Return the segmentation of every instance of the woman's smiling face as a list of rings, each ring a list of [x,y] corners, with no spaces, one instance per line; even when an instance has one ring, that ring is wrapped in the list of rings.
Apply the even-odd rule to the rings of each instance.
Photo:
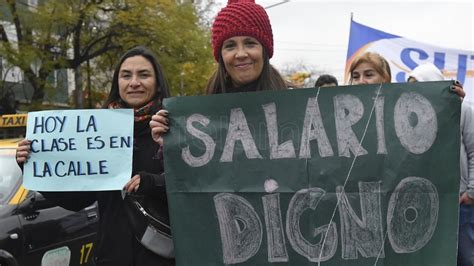
[[[248,84],[257,80],[262,72],[264,63],[263,56],[263,47],[257,39],[247,36],[235,36],[224,41],[221,49],[221,53],[225,68],[232,81],[233,87],[239,87]]]
[[[118,80],[120,98],[131,107],[136,109],[142,107],[152,100],[156,92],[156,76],[152,65],[144,56],[133,56],[124,60],[120,68]]]

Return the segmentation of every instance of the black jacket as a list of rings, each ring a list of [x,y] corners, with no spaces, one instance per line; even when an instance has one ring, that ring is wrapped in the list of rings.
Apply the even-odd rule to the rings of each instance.
[[[96,201],[98,202],[100,216],[98,237],[94,251],[97,266],[135,266],[158,265],[174,265],[174,260],[169,260],[162,258],[143,247],[138,241],[134,235],[127,216],[127,211],[120,191],[101,191],[97,192],[42,192],[46,198],[54,201],[64,208],[76,211],[86,207]],[[169,218],[163,171],[163,159],[159,149],[159,145],[152,140],[149,125],[149,119],[134,123],[134,140],[132,176],[139,173],[141,177],[139,189],[136,193],[145,195],[153,204],[157,204],[158,217],[169,224]]]

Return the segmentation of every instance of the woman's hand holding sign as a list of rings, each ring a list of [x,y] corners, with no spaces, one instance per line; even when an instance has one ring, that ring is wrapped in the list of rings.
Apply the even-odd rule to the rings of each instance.
[[[16,150],[16,158],[17,164],[21,165],[25,163],[28,159],[30,154],[30,147],[31,141],[30,141],[26,139],[22,139],[18,144],[18,146]]]
[[[140,184],[140,175],[136,174],[138,175],[135,175],[125,184],[124,189],[127,193],[137,192],[138,189]]]
[[[153,140],[158,143],[162,146],[163,144],[162,135],[165,133],[169,130],[168,123],[169,122],[167,117],[168,115],[168,111],[163,109],[162,109],[152,116],[150,123],[151,132]]]

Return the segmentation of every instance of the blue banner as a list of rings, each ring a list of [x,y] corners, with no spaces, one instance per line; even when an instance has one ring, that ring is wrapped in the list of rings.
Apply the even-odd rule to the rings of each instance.
[[[412,40],[375,29],[351,20],[351,24],[349,42],[346,63],[345,81],[347,82],[349,78],[348,69],[353,59],[359,55],[369,51],[378,53],[385,57],[390,64],[392,75],[392,82],[406,82],[410,72],[419,65],[430,62],[440,69],[446,80],[457,80],[462,83],[467,94],[467,100],[474,99],[474,51],[469,51],[445,48],[424,43]]]

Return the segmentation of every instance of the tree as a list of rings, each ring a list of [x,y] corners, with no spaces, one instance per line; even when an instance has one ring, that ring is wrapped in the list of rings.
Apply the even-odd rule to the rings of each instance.
[[[207,80],[215,66],[212,55],[212,50],[210,44],[210,34],[209,29],[206,24],[200,24],[201,19],[197,14],[195,7],[191,2],[184,1],[180,4],[176,4],[176,1],[159,1],[158,5],[156,0],[136,0],[142,4],[142,8],[135,8],[129,13],[122,13],[121,15],[134,18],[127,22],[134,24],[133,28],[141,28],[143,33],[134,37],[133,42],[125,46],[126,49],[138,43],[150,47],[156,52],[165,71],[165,75],[170,83],[173,95],[180,94],[203,94]],[[108,58],[117,58],[116,54]],[[148,19],[137,19],[144,16]],[[124,20],[123,18],[117,17],[118,20]]]
[[[82,70],[88,62],[93,62],[92,79],[100,80],[115,63],[122,52],[136,45],[146,45],[157,53],[163,65],[174,92],[179,91],[179,84],[186,83],[188,93],[199,93],[204,86],[205,80],[213,67],[208,30],[199,24],[200,20],[191,3],[178,3],[172,0],[79,0],[43,1],[36,7],[25,7],[17,0],[0,0],[0,6],[6,7],[7,19],[13,26],[16,38],[8,36],[4,26],[0,23],[0,52],[8,62],[18,67],[23,71],[25,79],[30,83],[34,91],[31,100],[36,106],[42,102],[47,91],[55,88],[46,80],[58,69],[73,69],[75,74],[75,107],[83,107],[83,81]],[[188,78],[188,72],[194,76]]]
[[[330,73],[321,68],[314,65],[309,64],[305,64],[301,61],[295,61],[287,63],[281,68],[279,70],[283,77],[293,85],[293,86],[298,88],[303,87],[313,87],[316,80],[319,75],[324,74]]]
[[[3,65],[2,59],[0,57],[0,115],[7,114],[12,114],[16,113],[17,106],[17,102],[15,98],[14,92],[12,90],[11,86],[7,85],[7,76],[12,69],[13,67],[10,65]]]

